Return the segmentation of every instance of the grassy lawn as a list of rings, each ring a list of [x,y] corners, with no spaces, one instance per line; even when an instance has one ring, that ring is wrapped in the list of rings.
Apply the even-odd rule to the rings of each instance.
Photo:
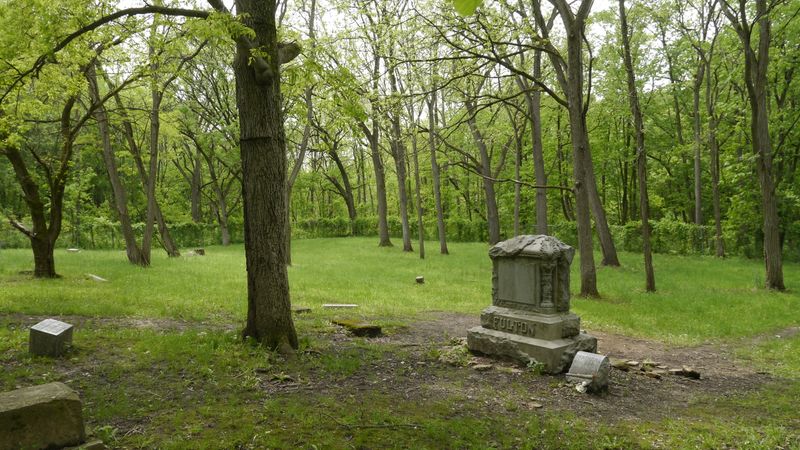
[[[645,377],[623,378],[604,399],[584,399],[562,383],[564,379],[503,367],[485,373],[440,363],[435,356],[445,343],[423,337],[413,341],[414,324],[439,311],[477,316],[491,301],[491,265],[485,244],[450,244],[451,256],[432,253],[424,260],[395,248],[378,248],[374,239],[304,239],[293,243],[294,265],[290,270],[293,305],[311,307],[313,313],[295,317],[302,344],[298,358],[288,360],[237,339],[245,314],[245,270],[242,246],[206,248],[207,256],[170,259],[157,253],[151,270],[129,266],[122,251],[56,252],[56,263],[61,279],[41,281],[19,273],[33,266],[28,250],[0,250],[0,390],[60,380],[81,392],[89,431],[117,448],[783,448],[800,447],[800,421],[795,400],[800,397],[800,336],[790,328],[800,326],[800,265],[787,263],[784,274],[790,293],[772,293],[762,289],[763,265],[757,261],[655,255],[658,293],[644,294],[640,255],[622,254],[623,268],[599,268],[598,277],[602,300],[573,299],[573,308],[582,318],[584,328],[655,341],[680,348],[704,344],[730,347],[737,364],[771,375],[755,389],[699,390],[680,404],[638,406],[632,419],[621,414],[592,418],[593,406],[609,412]],[[73,351],[64,359],[32,358],[26,353],[28,316],[70,316],[77,326]],[[328,322],[330,318],[347,316],[367,319],[382,324],[389,337],[375,340],[348,337]],[[321,310],[322,303],[359,303],[355,312]],[[567,397],[585,409],[550,406]],[[88,273],[107,278],[108,282],[89,280]],[[417,275],[426,277],[423,286],[413,282]]]

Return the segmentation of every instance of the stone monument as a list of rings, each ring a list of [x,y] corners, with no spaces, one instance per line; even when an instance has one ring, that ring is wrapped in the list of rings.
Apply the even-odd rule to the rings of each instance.
[[[598,346],[596,338],[580,332],[580,318],[569,311],[570,305],[570,266],[575,252],[573,248],[550,236],[540,235],[526,235],[516,237],[499,243],[490,249],[489,255],[493,262],[492,291],[492,305],[485,309],[481,316],[481,326],[470,329],[467,336],[469,349],[476,352],[510,358],[524,364],[541,364],[546,373],[560,373],[567,369],[578,351],[594,352]]]

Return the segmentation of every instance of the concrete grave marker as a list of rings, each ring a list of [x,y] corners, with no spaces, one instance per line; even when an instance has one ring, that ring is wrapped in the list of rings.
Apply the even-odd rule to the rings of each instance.
[[[29,343],[29,353],[39,356],[46,356],[57,357],[63,355],[72,341],[73,326],[69,324],[53,319],[46,319],[34,325],[30,330]]]
[[[568,381],[587,384],[587,390],[590,392],[599,392],[607,389],[611,365],[608,357],[593,353],[578,351],[575,356],[566,377]]]
[[[62,383],[55,382],[46,384],[0,393],[0,450],[59,448],[78,445],[85,441],[85,431],[82,414],[82,406],[78,394]]]
[[[470,329],[467,336],[469,350],[486,354],[511,358],[523,364],[541,364],[546,373],[561,373],[569,366],[576,352],[583,350],[593,352],[597,346],[596,338],[580,332],[580,317],[570,312],[569,269],[575,250],[552,236],[538,235],[526,235],[513,238],[499,243],[490,249],[489,255],[493,262],[492,289],[492,305],[484,310],[481,316],[481,326]]]

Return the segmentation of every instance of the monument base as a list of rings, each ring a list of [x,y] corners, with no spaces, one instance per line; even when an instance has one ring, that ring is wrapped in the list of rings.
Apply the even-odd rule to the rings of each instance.
[[[469,330],[467,336],[467,342],[469,350],[485,354],[507,357],[523,364],[532,364],[539,363],[544,366],[544,372],[554,374],[561,373],[568,369],[577,351],[595,352],[597,348],[597,338],[584,333],[580,333],[572,337],[550,340],[528,337],[478,326]]]

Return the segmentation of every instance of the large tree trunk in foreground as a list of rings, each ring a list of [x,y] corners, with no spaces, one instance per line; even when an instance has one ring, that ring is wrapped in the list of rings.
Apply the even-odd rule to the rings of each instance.
[[[268,56],[259,62],[266,67],[249,64],[252,57],[251,48],[240,40],[237,44],[237,54],[233,65],[237,89],[237,103],[240,121],[240,146],[243,182],[244,227],[248,289],[248,308],[247,323],[242,335],[255,339],[268,347],[286,352],[299,346],[292,319],[285,251],[287,211],[286,200],[287,162],[280,85],[277,33],[275,20],[276,0],[236,0],[237,12],[245,24],[255,31],[255,45]]]

